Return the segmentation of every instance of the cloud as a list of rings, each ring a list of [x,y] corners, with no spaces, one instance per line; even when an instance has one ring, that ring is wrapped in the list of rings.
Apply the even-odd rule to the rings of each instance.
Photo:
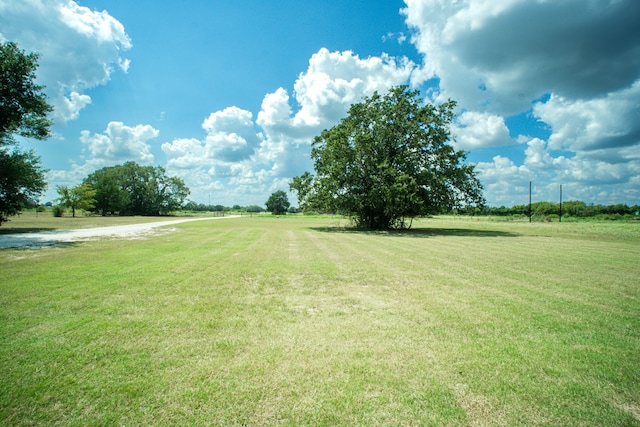
[[[503,156],[495,156],[491,162],[479,162],[476,167],[487,194],[492,205],[505,205],[524,204],[528,196],[528,182],[533,181],[535,201],[553,201],[557,199],[559,185],[563,185],[565,200],[599,200],[599,203],[608,204],[620,203],[620,200],[636,200],[640,195],[640,187],[636,186],[640,179],[640,156],[637,151],[623,162],[611,162],[603,158],[591,157],[580,155],[569,157],[562,155],[554,155],[547,142],[536,137],[526,142],[525,157],[522,165],[518,165],[512,160]]]
[[[634,203],[639,193],[637,184],[640,180],[640,119],[640,32],[637,22],[640,15],[640,3],[634,0],[585,1],[464,0],[453,2],[437,0],[405,0],[406,7],[403,11],[408,25],[413,31],[412,41],[423,57],[420,72],[414,72],[413,79],[434,79],[439,83],[434,100],[455,99],[463,112],[454,127],[459,146],[470,150],[519,143],[508,150],[516,160],[500,155],[479,163],[477,167],[486,189],[485,194],[491,204],[523,203],[517,198],[532,180],[539,199],[554,200],[558,185],[563,184],[569,196],[599,203]],[[537,135],[520,135],[515,141],[509,139],[508,118],[528,116],[549,130]]]
[[[640,33],[637,29],[637,19],[640,14],[640,3],[634,0],[602,1],[567,0],[561,1],[470,0],[455,2],[444,2],[436,0],[406,0],[407,6],[403,11],[406,16],[407,24],[415,30],[413,41],[425,59],[423,65],[428,75],[439,76],[442,96],[455,98],[469,109],[481,107],[497,114],[510,115],[529,110],[531,101],[552,92],[559,96],[577,99],[596,97],[627,88],[637,80],[640,72]]]
[[[130,161],[134,161],[140,164],[147,165],[153,164],[155,159],[148,142],[159,135],[159,131],[148,125],[127,126],[120,122],[110,122],[103,133],[96,133],[92,134],[86,130],[81,131],[80,140],[84,146],[85,162],[80,164],[72,160],[69,170],[52,170],[47,173],[47,179],[61,185],[76,185],[93,172],[104,167],[120,164]]]
[[[53,118],[58,123],[76,119],[82,109],[92,102],[85,90],[107,83],[116,69],[127,73],[130,61],[122,56],[123,51],[130,49],[132,44],[121,23],[104,11],[97,12],[69,0],[23,0],[18,2],[7,0],[0,0],[0,27],[1,37],[18,43],[23,50],[40,52],[38,75],[38,82],[46,86],[45,91],[55,109]]]
[[[335,52],[322,48],[310,57],[308,69],[299,75],[294,83],[293,99],[283,87],[265,95],[255,121],[251,112],[235,107],[229,107],[211,114],[204,120],[202,127],[207,133],[203,139],[178,139],[162,144],[162,149],[167,157],[168,169],[182,176],[190,187],[194,198],[207,189],[199,190],[206,181],[202,178],[207,175],[210,181],[229,189],[215,192],[218,196],[235,201],[247,200],[251,203],[263,203],[255,198],[279,189],[288,190],[288,182],[292,177],[312,168],[310,157],[310,143],[323,129],[331,127],[344,117],[351,104],[357,102],[376,91],[385,92],[392,86],[407,82],[416,66],[405,58],[397,59],[386,55],[362,59],[351,51]],[[192,179],[191,174],[195,169],[197,179]]]
[[[407,36],[402,32],[396,33],[392,32],[388,32],[388,33],[382,36],[381,38],[383,42],[391,41],[395,41],[399,44],[401,45],[402,44],[407,40]]]
[[[308,126],[317,129],[330,124],[335,124],[340,118],[344,117],[350,105],[360,101],[364,95],[371,95],[374,91],[385,92],[391,87],[408,81],[415,66],[412,62],[405,58],[397,59],[384,54],[379,57],[370,57],[366,59],[362,59],[351,51],[335,52],[322,48],[310,58],[308,70],[299,76],[294,85],[295,97],[301,108],[295,115],[293,119],[294,126]]]
[[[309,143],[315,135],[324,129],[334,125],[345,116],[350,106],[377,91],[383,93],[393,86],[406,83],[416,68],[414,63],[405,58],[398,59],[385,55],[363,59],[351,51],[331,52],[323,47],[310,58],[307,70],[300,74],[294,85],[294,99],[299,109],[294,113],[291,104],[290,96],[285,89],[280,88],[264,97],[261,110],[258,115],[257,124],[263,128],[270,139],[284,138]]]
[[[531,171],[523,165],[518,166],[510,159],[501,155],[493,156],[492,162],[480,162],[476,165],[476,169],[487,194],[491,196],[487,198],[491,205],[502,205],[509,206],[519,204],[524,204],[525,192],[529,182],[532,178]]]
[[[177,169],[188,169],[197,166],[201,166],[205,165],[205,150],[204,145],[200,140],[193,138],[179,138],[181,139],[176,139],[170,143],[162,143],[162,150],[165,154],[167,158],[167,165],[172,168]]]
[[[86,145],[91,157],[92,162],[96,163],[111,164],[115,164],[127,161],[135,161],[142,164],[150,164],[154,162],[154,157],[150,150],[150,145],[146,142],[158,136],[159,131],[148,125],[137,125],[133,127],[126,126],[121,122],[110,122],[107,127],[104,133],[91,135],[89,131],[82,131],[80,139],[82,143]]]
[[[299,75],[294,84],[294,100],[299,108],[294,114],[289,94],[284,88],[280,88],[264,97],[256,123],[263,128],[269,139],[286,139],[309,143],[321,130],[334,125],[345,116],[351,104],[358,102],[365,96],[371,95],[375,91],[386,92],[390,87],[407,82],[416,68],[415,64],[405,58],[396,59],[387,55],[362,59],[351,51],[331,52],[324,47],[310,57],[308,69]]]
[[[600,97],[587,100],[574,100],[553,94],[547,102],[535,104],[533,111],[538,118],[551,126],[552,134],[549,139],[550,146],[556,150],[588,151],[626,147],[640,144],[640,79],[629,88]]]
[[[202,128],[208,133],[202,140],[194,138],[181,138],[162,144],[162,151],[166,154],[168,167],[182,170],[197,169],[206,169],[211,176],[229,176],[233,164],[250,161],[251,157],[261,142],[261,135],[256,133],[251,112],[232,106],[210,114],[202,123]]]
[[[252,158],[262,141],[262,135],[256,132],[251,112],[233,106],[212,113],[203,121],[202,127],[206,132],[204,139],[190,138],[181,138],[163,143],[161,147],[167,158],[167,169],[169,173],[183,178],[192,191],[192,196],[196,199],[203,200],[214,190],[217,198],[229,200],[239,200],[238,194],[251,193],[264,186],[264,182],[257,182],[253,177],[254,162]]]
[[[60,103],[56,106],[55,111],[56,115],[63,118],[63,121],[73,120],[77,119],[81,110],[86,106],[92,102],[91,98],[90,96],[73,91],[67,96],[62,96],[59,101]]]
[[[277,140],[289,138],[294,139],[307,139],[311,134],[306,127],[294,127],[290,102],[290,98],[287,92],[284,88],[278,88],[275,92],[265,95],[262,102],[260,111],[258,114],[256,124],[263,128],[269,138]]]
[[[260,136],[255,133],[251,112],[235,107],[229,107],[223,110],[213,113],[203,121],[202,127],[207,131],[207,135],[205,139],[205,145],[206,157],[212,159],[220,160],[224,162],[235,162],[243,160],[247,158],[253,153],[255,148],[260,143]]]
[[[488,113],[484,113],[472,111],[466,111],[457,117],[457,121],[452,127],[452,133],[456,139],[456,144],[458,148],[466,150],[482,147],[494,147],[512,144],[514,143],[509,134],[509,130],[506,125],[503,117]]]

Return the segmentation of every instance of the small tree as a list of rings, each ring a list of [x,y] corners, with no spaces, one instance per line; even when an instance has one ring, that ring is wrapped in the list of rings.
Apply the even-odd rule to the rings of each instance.
[[[454,116],[455,103],[451,101],[438,106],[423,104],[418,91],[411,91],[405,86],[392,88],[384,97],[376,93],[350,108],[347,117],[331,129],[324,131],[313,140],[311,156],[316,174],[311,183],[307,174],[294,178],[291,188],[297,190],[301,206],[344,214],[352,217],[358,226],[371,229],[405,228],[414,217],[433,214],[459,207],[483,204],[482,189],[472,165],[465,164],[466,154],[462,151],[456,151],[449,143],[451,138],[449,128]]]
[[[13,42],[0,43],[0,225],[10,216],[18,214],[26,205],[34,202],[47,186],[44,177],[46,170],[41,167],[40,160],[33,151],[23,152],[15,147],[8,148],[16,143],[13,135],[42,140],[48,138],[51,122],[46,115],[54,109],[46,101],[46,96],[42,91],[44,87],[35,84],[38,54],[32,53],[25,53]]]
[[[266,203],[267,210],[271,212],[275,215],[286,214],[287,211],[290,205],[287,195],[284,191],[280,190],[275,192],[271,195]]]
[[[24,207],[34,202],[47,186],[47,184],[44,178],[45,170],[41,167],[39,157],[37,157],[33,151],[23,152],[17,151],[9,152],[0,148],[0,225],[11,216],[18,214]]]
[[[58,186],[57,191],[60,196],[59,201],[61,206],[71,208],[72,212],[72,217],[75,217],[75,213],[76,209],[87,210],[93,209],[96,202],[95,197],[97,192],[90,185],[82,184],[72,188],[65,186]]]

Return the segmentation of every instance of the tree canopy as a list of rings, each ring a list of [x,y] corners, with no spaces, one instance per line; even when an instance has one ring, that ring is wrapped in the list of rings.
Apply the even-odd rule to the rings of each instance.
[[[122,165],[107,167],[98,170],[89,175],[83,182],[95,191],[95,205],[92,210],[103,215],[111,214],[128,215],[162,215],[181,208],[190,192],[190,191],[181,178],[166,176],[166,171],[163,167],[141,166],[131,160]]]
[[[22,152],[15,145],[15,135],[43,140],[49,137],[50,120],[47,115],[54,109],[46,102],[46,95],[42,92],[45,87],[35,84],[38,54],[26,53],[13,42],[2,42],[0,46],[0,224],[10,216],[18,214],[26,205],[33,203],[46,188],[45,171],[40,164],[40,158],[32,151]]]
[[[72,217],[75,217],[75,213],[77,209],[86,210],[91,210],[95,205],[95,199],[96,191],[89,184],[82,184],[71,188],[67,186],[58,186],[57,191],[60,196],[59,201],[61,206],[72,208]]]
[[[267,210],[271,212],[276,215],[286,214],[288,209],[290,205],[286,192],[280,190],[271,194],[269,198],[266,203]]]
[[[376,93],[351,107],[347,116],[337,125],[314,138],[311,155],[314,162],[315,177],[307,174],[294,178],[290,188],[297,191],[301,206],[344,214],[352,217],[358,226],[370,229],[407,228],[413,218],[437,213],[459,207],[483,204],[482,187],[476,176],[474,166],[466,163],[466,152],[455,150],[451,143],[450,125],[454,118],[455,102],[449,101],[438,106],[422,102],[418,90],[409,90],[407,86],[397,86],[384,95]]]
[[[23,208],[35,203],[40,194],[46,189],[47,185],[44,177],[45,171],[41,166],[38,158],[33,151],[23,152],[17,150],[12,152],[0,148],[0,224],[7,220],[9,216],[17,215]]]
[[[38,64],[38,53],[28,53],[19,49],[16,43],[12,42],[0,43],[0,145],[5,145],[13,141],[13,134],[42,140],[49,137],[49,129],[52,123],[46,115],[54,109],[46,102],[46,96],[43,92],[44,86],[37,85],[35,81]]]

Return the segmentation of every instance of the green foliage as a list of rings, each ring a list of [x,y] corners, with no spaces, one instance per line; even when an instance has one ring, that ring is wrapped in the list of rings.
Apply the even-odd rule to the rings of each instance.
[[[181,178],[167,176],[163,167],[141,166],[134,162],[128,162],[122,165],[103,168],[92,173],[84,180],[84,184],[90,185],[96,192],[95,197],[95,205],[92,209],[102,215],[112,214],[127,215],[161,215],[181,208],[190,191]]]
[[[246,210],[246,212],[253,213],[258,213],[263,212],[266,210],[260,206],[256,205],[250,205],[245,208]]]
[[[85,210],[90,210],[94,208],[96,202],[95,198],[96,194],[96,190],[92,188],[90,184],[82,184],[72,188],[65,186],[58,186],[57,191],[60,196],[58,200],[61,206],[71,208],[72,212],[72,217],[75,217],[75,213],[76,209]]]
[[[65,211],[65,209],[63,206],[59,205],[56,205],[52,207],[52,214],[53,216],[58,218],[63,216]]]
[[[46,101],[46,97],[42,91],[44,87],[35,84],[38,54],[32,53],[25,53],[13,42],[0,43],[0,224],[19,212],[26,206],[33,204],[46,187],[44,176],[46,171],[40,166],[40,160],[33,151],[23,152],[14,147],[10,150],[9,146],[15,144],[14,135],[43,140],[49,137],[49,128],[52,124],[46,115],[54,109]]]
[[[586,204],[584,201],[573,201],[562,202],[562,211],[559,203],[543,202],[536,202],[531,204],[531,212],[533,220],[550,221],[559,220],[561,215],[563,220],[574,218],[589,218],[603,220],[629,220],[640,219],[635,213],[640,211],[640,205],[629,206],[625,204],[603,205]],[[529,205],[516,205],[511,207],[500,206],[498,207],[486,207],[476,210],[464,210],[460,212],[473,215],[491,215],[505,217],[529,217]]]
[[[358,226],[372,229],[406,228],[413,218],[437,213],[457,207],[483,204],[482,189],[472,165],[465,164],[466,154],[462,151],[457,151],[449,144],[450,136],[449,127],[454,117],[455,102],[450,101],[439,106],[423,104],[418,91],[411,91],[405,86],[393,87],[384,97],[377,93],[357,104],[352,105],[346,118],[329,130],[325,130],[313,140],[312,153],[316,175],[312,182],[309,174],[294,178],[291,188],[297,191],[301,206],[322,211],[335,212],[353,217]]]
[[[49,128],[52,124],[46,115],[54,109],[46,101],[46,96],[42,91],[45,86],[35,85],[36,71],[38,64],[38,55],[34,53],[26,53],[18,48],[17,44],[12,42],[0,43],[0,146],[12,143],[14,134],[29,138],[34,138],[42,140],[49,137]]]
[[[304,212],[308,209],[307,202],[308,195],[311,193],[313,185],[313,176],[309,172],[305,172],[300,176],[295,176],[289,186],[291,191],[295,191],[297,193],[300,207]]]
[[[286,192],[280,190],[271,194],[269,198],[266,203],[265,202],[268,211],[272,212],[272,214],[277,215],[286,214],[288,209],[290,205]]]
[[[256,213],[265,211],[265,209],[261,207],[256,205],[242,206],[236,204],[231,207],[220,205],[208,205],[201,203],[197,203],[194,201],[188,201],[183,207],[184,211],[185,210],[196,212],[244,212]]]
[[[120,171],[121,166],[114,166],[112,167],[106,167],[98,170],[89,175],[83,182],[89,185],[96,190],[94,210],[104,216],[110,213],[113,214],[121,212],[124,216],[124,211],[129,202],[129,196],[124,187]]]
[[[16,150],[11,152],[0,148],[0,224],[7,220],[9,216],[17,215],[24,207],[35,202],[37,198],[45,189],[47,185],[44,177],[45,171],[40,164],[40,160],[33,151],[23,152]]]

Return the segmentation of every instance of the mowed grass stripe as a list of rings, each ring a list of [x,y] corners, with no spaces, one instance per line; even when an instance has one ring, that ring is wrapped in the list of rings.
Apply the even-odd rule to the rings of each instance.
[[[546,289],[555,292],[564,293],[563,286],[558,286],[558,284],[564,284],[563,280],[567,278],[566,276],[555,277],[551,280],[538,272],[520,275],[521,281],[517,282],[512,279],[513,283],[521,287],[520,283],[524,284],[526,293],[531,295],[528,299],[522,299],[523,290],[521,289],[514,293],[513,289],[494,291],[498,293],[500,304],[503,304],[505,299],[517,299],[514,311],[518,314],[515,319],[509,319],[513,322],[521,321],[526,324],[527,322],[526,311],[524,315],[520,314],[527,307],[531,306],[530,303],[536,301],[539,303],[540,297],[544,296],[545,291],[538,290],[539,283],[544,281]],[[533,242],[529,239],[520,251],[515,251],[509,250],[509,257],[513,260],[514,254],[518,265],[522,268],[528,265],[533,267],[529,270],[533,271],[541,266],[536,257],[548,258],[548,247],[547,242],[541,242],[533,247],[538,249],[532,253],[531,248]],[[562,319],[563,313],[575,311],[571,306],[566,304],[566,300],[571,298],[564,294],[558,301],[547,302],[545,306],[555,306],[558,308],[543,308],[542,313],[543,316],[555,316]],[[491,274],[491,282],[484,281],[481,274],[476,274],[472,271],[465,280],[457,280],[464,284],[465,293],[469,294],[469,285],[473,286],[474,281],[468,278],[475,277],[478,283],[490,283],[482,287],[493,289],[494,284],[501,279],[499,275]],[[453,254],[460,253],[463,246],[472,253],[484,253],[488,248],[477,248],[469,247],[469,241],[467,239],[459,241],[457,247],[446,251],[441,251],[445,253],[444,260],[449,260]],[[357,246],[349,246],[341,248],[337,245],[330,245],[328,244],[324,246],[335,248],[336,252],[345,253],[358,254],[359,259],[358,262],[362,265],[370,265],[367,259],[362,257],[362,251],[358,250]],[[447,271],[456,271],[465,270],[458,262],[455,266],[451,265]],[[378,241],[379,245],[374,246],[380,251],[385,252],[384,255],[388,255],[389,251],[379,249],[382,241]],[[491,300],[485,295],[481,295],[477,298],[481,301]],[[590,312],[579,320],[585,321],[589,319]],[[387,259],[388,264],[401,265],[403,264],[394,263],[392,259]],[[501,243],[503,254],[505,250],[504,241]],[[480,271],[487,271],[487,268],[481,268]],[[501,261],[506,257],[501,254]],[[429,272],[433,274],[435,270],[431,269]],[[522,262],[533,259],[533,262]],[[541,312],[540,307],[536,311]],[[567,284],[572,285],[570,280]],[[490,264],[494,265],[495,261]],[[495,250],[494,253],[499,253]],[[508,262],[505,263],[513,265]]]
[[[586,290],[602,294],[608,294],[607,286],[619,287],[624,285],[637,295],[637,288],[628,288],[629,282],[612,280],[610,269],[604,269],[599,276],[579,276],[575,271],[562,274],[557,269],[558,265],[549,262],[557,255],[549,255],[550,248],[545,238],[527,238],[522,244],[505,246],[505,242],[499,242],[494,251],[484,238],[480,247],[469,246],[472,239],[462,239],[457,241],[456,247],[443,248],[442,244],[453,242],[457,239],[449,239],[445,242],[432,242],[442,253],[447,254],[444,258],[434,260],[433,254],[422,252],[422,259],[412,261],[416,265],[427,265],[426,275],[432,276],[437,273],[433,265],[449,263],[449,267],[443,271],[456,273],[445,274],[441,269],[437,271],[454,283],[462,283],[463,294],[470,295],[473,288],[479,284],[497,295],[501,305],[506,301],[515,300],[514,311],[518,317],[509,321],[520,321],[535,328],[541,323],[536,318],[549,318],[554,317],[561,320],[571,312],[581,313],[576,319],[587,329],[598,319],[593,317],[593,309],[600,309],[607,318],[614,306],[604,304],[602,299],[593,301],[583,297],[582,293]],[[613,248],[595,245],[603,251],[595,251],[593,246],[561,258],[559,262],[572,265],[586,261],[590,266],[597,265],[599,260]],[[497,274],[493,272],[500,265],[509,265],[511,271],[518,271],[514,276]],[[555,248],[566,255],[568,248],[576,246],[576,242],[567,242]],[[404,241],[399,246],[406,249],[405,254],[417,253],[416,248]],[[468,254],[476,254],[475,260],[470,257],[464,259],[452,257],[451,254]],[[390,264],[407,266],[406,259],[402,258],[397,260],[389,259]],[[632,278],[638,272],[637,267],[625,273],[626,278]],[[623,326],[623,334],[619,342],[624,341],[628,333],[627,327]],[[480,257],[480,268],[468,267]],[[476,295],[478,301],[493,300],[484,295]],[[352,247],[341,252],[357,252],[361,255],[362,251]],[[506,281],[510,286],[505,289],[495,285]],[[626,305],[626,312],[619,314],[634,315],[635,311],[629,311],[630,306]],[[380,240],[372,248],[381,248],[384,240]],[[383,249],[376,249],[387,257],[390,253]],[[482,258],[487,254],[500,254],[496,257]],[[523,313],[531,312],[536,316],[528,318]],[[567,329],[571,333],[573,325],[569,322]],[[510,249],[507,258],[504,254],[506,248]],[[540,307],[541,298],[546,299],[545,303]],[[479,318],[477,311],[472,317]],[[630,348],[637,346],[636,340]],[[362,264],[367,264],[366,260],[361,260]],[[460,275],[465,269],[467,274]],[[463,310],[469,312],[468,306]],[[541,331],[540,337],[546,332]]]
[[[7,424],[85,424],[374,425],[638,425],[640,326],[637,289],[639,240],[610,237],[621,231],[607,226],[607,232],[572,224],[567,234],[560,227],[441,219],[420,221],[409,233],[363,233],[343,231],[337,219],[275,218],[268,217],[178,224],[175,231],[140,240],[104,240],[39,251],[4,251],[0,253],[0,373],[6,386],[0,392],[0,418]]]

